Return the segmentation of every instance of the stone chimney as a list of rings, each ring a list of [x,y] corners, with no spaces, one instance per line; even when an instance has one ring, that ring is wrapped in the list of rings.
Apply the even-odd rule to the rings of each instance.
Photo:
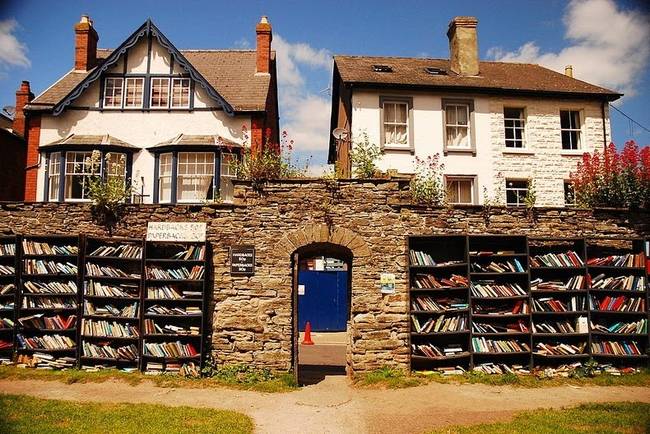
[[[569,77],[573,78],[573,69],[572,65],[568,65],[566,66],[565,67],[565,75]]]
[[[75,70],[83,71],[87,71],[91,69],[96,65],[97,56],[97,44],[99,37],[93,26],[93,22],[88,15],[82,15],[80,21],[74,25],[75,33]]]
[[[272,32],[272,28],[266,16],[262,16],[260,21],[256,27],[256,72],[266,74],[270,73],[270,60],[271,52]]]
[[[24,108],[34,97],[34,96],[30,89],[30,85],[29,81],[23,81],[16,93],[15,112],[12,127],[13,132],[23,137],[26,135],[26,120],[24,112]]]
[[[464,16],[460,16],[452,19],[449,25],[447,35],[449,39],[450,55],[450,69],[457,74],[465,76],[475,76],[479,74],[479,64],[477,34],[476,28],[478,21],[475,17]]]

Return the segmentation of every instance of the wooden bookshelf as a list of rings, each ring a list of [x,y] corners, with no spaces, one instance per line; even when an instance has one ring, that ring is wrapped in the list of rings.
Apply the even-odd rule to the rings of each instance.
[[[0,364],[5,363],[12,362],[16,344],[16,308],[18,301],[18,291],[20,267],[19,258],[19,238],[16,236],[0,236],[0,267],[2,267],[2,271],[0,271]]]
[[[143,349],[141,367],[143,371],[153,373],[159,372],[176,373],[184,366],[193,366],[200,370],[205,359],[206,323],[208,292],[207,286],[209,269],[209,245],[205,243],[187,243],[153,242],[147,241],[145,247],[145,286],[142,298],[142,329]],[[195,267],[203,267],[201,276],[189,275]],[[184,274],[174,276],[170,274],[170,269]],[[159,355],[150,346],[155,346],[164,353]],[[179,350],[178,346],[185,346],[185,353]],[[161,345],[172,347],[167,350],[162,350]],[[152,329],[152,324],[159,327]]]
[[[128,238],[109,238],[87,237],[85,241],[83,274],[82,319],[79,330],[80,352],[80,364],[81,368],[112,367],[129,371],[139,369],[142,350],[141,333],[144,256],[144,245],[142,239]],[[99,325],[106,325],[117,330],[103,331],[95,328]]]
[[[62,235],[27,235],[22,237],[20,247],[20,279],[16,319],[16,348],[19,362],[28,362],[36,354],[44,355],[37,366],[62,367],[75,367],[78,361],[78,330],[80,298],[81,241],[80,236]],[[42,340],[55,338],[65,341],[63,345],[33,345],[30,349],[25,340]],[[62,326],[52,322],[60,320],[67,322]],[[32,321],[42,321],[42,324],[33,324]],[[44,360],[50,356],[52,360]]]

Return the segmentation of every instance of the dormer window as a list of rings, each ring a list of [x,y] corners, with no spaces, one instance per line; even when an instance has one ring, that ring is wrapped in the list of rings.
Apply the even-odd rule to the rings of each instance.
[[[151,78],[151,87],[150,108],[167,108],[169,100],[169,78]]]
[[[372,66],[373,71],[376,72],[388,73],[393,71],[392,67],[388,65],[384,65],[376,64]]]
[[[104,83],[103,108],[116,108],[120,109],[127,108],[143,108],[144,82],[144,77],[130,77],[126,78],[120,77],[106,77]]]
[[[126,78],[126,86],[125,101],[124,106],[127,108],[140,108],[143,106],[144,82],[144,78],[140,77],[136,78]]]
[[[171,107],[176,108],[188,108],[190,103],[190,79],[186,78],[174,78],[172,81],[172,92]]]
[[[106,108],[122,108],[123,84],[123,78],[118,78],[110,77],[105,79],[104,91],[104,95],[103,106]]]

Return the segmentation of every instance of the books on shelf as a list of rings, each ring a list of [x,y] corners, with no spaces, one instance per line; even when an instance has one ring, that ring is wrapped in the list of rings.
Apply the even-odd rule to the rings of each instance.
[[[103,320],[84,319],[82,322],[82,334],[90,336],[113,337],[139,337],[139,329],[137,325],[131,325],[127,323],[120,323],[115,321],[111,322]]]
[[[491,298],[501,297],[524,296],[528,294],[518,283],[497,283],[493,281],[479,281],[471,283],[471,292],[473,297],[484,297]]]
[[[138,314],[138,302],[133,303],[120,308],[116,307],[111,304],[97,305],[90,301],[86,300],[84,303],[84,315],[103,316],[109,316],[129,318],[137,318]]]
[[[11,275],[15,274],[15,267],[14,267],[10,265],[4,265],[0,264],[0,275]]]
[[[0,256],[15,256],[16,252],[16,248],[15,244],[0,244]]]
[[[15,284],[11,283],[10,284],[0,285],[0,295],[14,294],[16,288]]]
[[[591,288],[594,289],[619,290],[640,291],[638,292],[644,291],[646,287],[645,276],[633,276],[635,275],[613,277],[600,274],[591,279]]]
[[[624,334],[648,334],[648,320],[644,318],[637,321],[631,321],[627,322],[623,321],[616,322],[608,326],[600,324],[596,324],[592,322],[591,327],[593,332]]]
[[[44,349],[49,350],[70,349],[74,349],[76,345],[73,339],[67,336],[58,334],[26,337],[22,334],[18,333],[16,336],[18,342],[21,349]]]
[[[468,330],[468,319],[466,315],[460,315],[448,316],[444,314],[436,318],[429,318],[422,322],[422,319],[413,314],[411,317],[413,327],[417,333],[430,333],[455,332]]]
[[[499,316],[526,314],[530,313],[529,305],[527,300],[519,300],[513,303],[502,303],[498,304],[490,303],[491,304],[477,303],[473,305],[473,314],[483,314]]]
[[[474,262],[470,265],[473,272],[506,273],[511,272],[522,273],[526,271],[518,259],[514,259],[512,260],[495,262],[495,260],[487,264],[482,264]]]
[[[184,343],[178,341],[174,342],[154,343],[148,342],[144,342],[144,354],[151,356],[165,358],[171,358],[192,357],[200,355],[199,354],[191,343],[182,344]]]
[[[117,285],[109,284],[105,284],[91,280],[86,282],[85,283],[85,294],[89,296],[109,297],[128,298],[138,298],[139,285],[135,284],[121,284]]]
[[[411,265],[420,266],[440,266],[440,267],[452,265],[460,265],[465,263],[460,260],[452,260],[446,261],[436,262],[431,255],[425,252],[414,250],[410,250],[410,261]]]
[[[469,252],[470,256],[477,256],[481,257],[490,256],[501,256],[514,255],[518,253],[514,250],[508,250],[490,251],[486,250],[484,251],[471,251]]]
[[[5,302],[0,302],[0,311],[7,310],[13,310],[14,308],[14,302],[12,301],[9,301]]]
[[[587,310],[587,299],[583,296],[573,296],[566,300],[562,301],[551,297],[539,298],[532,300],[534,312],[564,312],[583,311]]]
[[[572,355],[583,354],[587,346],[586,342],[579,343],[577,344],[559,343],[555,345],[541,342],[536,344],[534,354],[541,355],[549,356],[556,355],[554,356],[563,355]]]
[[[607,311],[630,312],[645,312],[646,310],[645,298],[641,297],[613,296],[607,296],[599,298],[593,294],[590,298],[590,309],[594,311]]]
[[[1,317],[0,318],[0,329],[6,329],[13,328],[15,324],[13,320],[11,318]]]
[[[137,346],[133,344],[122,346],[113,346],[109,344],[99,344],[87,342],[83,342],[82,347],[82,353],[84,357],[110,359],[118,359],[134,361],[138,359],[139,352]]]
[[[26,329],[32,328],[33,329],[47,329],[51,330],[58,329],[67,329],[74,328],[76,324],[76,315],[71,315],[67,316],[63,315],[45,316],[41,313],[35,315],[25,316],[18,319],[18,322]]]
[[[602,257],[597,257],[586,260],[589,266],[599,266],[622,267],[626,267],[645,268],[645,257],[644,253],[627,253],[629,254],[617,255],[613,255]]]
[[[474,367],[473,371],[481,372],[487,374],[494,374],[498,375],[509,374],[528,374],[529,370],[525,369],[522,365],[517,364],[513,365],[509,365],[504,363],[483,363]]]
[[[464,299],[448,297],[434,299],[432,296],[417,296],[412,299],[411,306],[413,311],[430,311],[435,312],[450,311],[462,309],[467,309],[469,305]]]
[[[23,260],[24,266],[23,270],[27,274],[59,274],[72,275],[77,273],[78,269],[76,265],[70,262],[59,262],[51,260],[31,259]]]
[[[23,253],[30,255],[66,255],[73,256],[78,254],[78,247],[73,245],[55,245],[45,242],[40,242],[24,239],[22,242]]]
[[[459,344],[449,344],[441,348],[441,347],[429,343],[425,344],[412,344],[412,355],[419,355],[431,358],[439,358],[461,355],[468,352]]]
[[[76,309],[77,305],[76,300],[70,297],[51,297],[45,298],[23,297],[22,306],[23,309]]]
[[[587,321],[587,317],[581,316],[573,320],[569,319],[550,321],[534,321],[532,325],[533,331],[535,333],[555,333],[559,334],[572,333],[588,333]]]
[[[158,305],[153,305],[148,307],[146,312],[147,314],[156,315],[183,316],[197,316],[201,315],[201,308],[197,306],[175,307],[170,307]]]
[[[413,284],[415,288],[434,288],[432,289],[448,287],[467,287],[470,281],[464,276],[453,274],[448,278],[438,278],[429,274],[416,274],[413,278]]]
[[[518,341],[513,339],[490,339],[483,337],[472,337],[471,344],[475,353],[506,353],[529,352],[530,348],[528,344],[522,341]]]
[[[147,288],[147,298],[152,299],[184,299],[184,291],[179,292],[179,290],[174,287],[170,286],[159,286],[157,287],[151,287]],[[201,293],[199,291],[199,296]]]
[[[618,356],[631,355],[639,355],[643,354],[640,349],[640,346],[634,341],[602,341],[598,342],[592,342],[591,349],[593,354],[620,355]]]
[[[101,246],[92,251],[88,256],[92,256],[115,257],[119,258],[140,259],[142,256],[143,247],[138,245],[122,244],[124,245],[114,246],[109,245]]]
[[[205,256],[205,245],[197,246],[193,245],[173,255],[170,259],[185,260],[204,260]]]
[[[75,295],[77,292],[77,286],[75,282],[71,280],[67,282],[56,281],[42,282],[32,280],[23,282],[23,287],[24,293],[34,294],[38,294]]]
[[[0,350],[5,350],[14,348],[13,347],[13,342],[8,340],[4,340],[0,339]]]
[[[522,319],[516,322],[511,324],[502,325],[477,322],[476,321],[472,323],[472,329],[473,333],[528,333],[529,329],[525,322]]]
[[[174,325],[170,324],[166,324],[161,326],[154,321],[150,319],[145,319],[143,323],[143,330],[145,335],[158,334],[182,335],[195,336],[200,335],[200,327],[196,326],[191,326],[187,327]]]
[[[584,262],[576,252],[571,250],[564,253],[550,253],[532,256],[530,259],[531,267],[536,267],[540,268],[545,267],[584,267]]]
[[[578,275],[570,278],[565,282],[558,280],[548,281],[538,278],[531,280],[531,291],[563,291],[582,290],[587,288],[587,278],[583,275]]]
[[[105,265],[101,266],[97,264],[90,263],[86,263],[86,272],[87,276],[94,277],[109,277],[132,278],[140,278],[140,275],[136,273],[128,273],[120,269],[110,266]]]
[[[18,355],[17,360],[17,366],[22,367],[28,366],[30,367],[42,370],[65,369],[74,367],[76,363],[76,358],[70,357],[60,357],[49,354],[35,352],[31,355],[23,354]]]
[[[170,269],[164,269],[157,266],[148,266],[146,270],[147,278],[154,280],[199,280],[203,278],[204,272],[204,266],[200,265],[195,265],[191,270],[186,267],[182,267]]]

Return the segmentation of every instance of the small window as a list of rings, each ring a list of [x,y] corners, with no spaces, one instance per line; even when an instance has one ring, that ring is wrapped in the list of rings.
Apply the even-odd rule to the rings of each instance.
[[[525,205],[525,198],[527,194],[528,190],[528,181],[524,180],[506,180],[506,202],[507,206],[517,206],[517,207]]]
[[[61,170],[61,164],[60,160],[61,154],[58,152],[49,154],[48,173],[48,201],[58,201],[59,199],[60,178]]]
[[[104,95],[103,106],[109,108],[122,108],[123,86],[123,78],[109,77],[105,79],[104,91]]]
[[[445,122],[446,144],[447,148],[459,148],[463,149],[470,148],[470,108],[469,104],[446,103],[444,107],[445,113]]]
[[[384,144],[401,146],[408,145],[409,141],[408,136],[408,103],[400,101],[383,101],[384,127]]]
[[[446,181],[447,199],[450,204],[475,204],[474,191],[474,178],[464,177],[447,177]]]
[[[573,182],[569,181],[564,181],[564,200],[565,206],[575,206],[576,204],[576,200],[574,186]]]
[[[159,156],[159,170],[158,179],[159,203],[167,203],[171,202],[172,180],[172,153],[166,153]]]
[[[177,198],[177,202],[184,202],[195,203],[214,199],[214,193],[213,189],[215,154],[212,152],[178,152]]]
[[[520,108],[504,108],[505,147],[510,148],[516,148],[520,149],[525,147],[525,143],[524,139],[525,135],[525,127],[524,110]]]
[[[580,149],[581,134],[580,111],[568,110],[566,111],[560,111],[561,130],[562,144],[562,148],[566,150],[575,150]]]
[[[447,75],[447,71],[441,68],[435,67],[425,67],[424,69],[426,73],[430,74],[431,75]]]
[[[174,78],[172,81],[172,96],[171,107],[178,108],[189,108],[190,92],[190,79],[184,78]]]
[[[124,106],[127,108],[141,108],[143,105],[143,100],[144,78],[126,78],[126,87],[125,102]]]
[[[151,86],[150,107],[155,108],[167,108],[169,103],[169,78],[151,78]]]
[[[389,72],[393,72],[393,70],[391,66],[385,65],[376,64],[372,66],[373,71],[376,72],[381,72],[385,73]]]
[[[88,189],[90,177],[97,174],[98,167],[91,161],[92,152],[66,152],[65,180],[65,200],[77,201],[84,200],[88,200]]]
[[[236,164],[238,159],[236,154],[232,153],[223,153],[221,157],[220,170],[220,196],[223,201],[230,202],[233,200],[234,189],[232,181],[236,176]]]

